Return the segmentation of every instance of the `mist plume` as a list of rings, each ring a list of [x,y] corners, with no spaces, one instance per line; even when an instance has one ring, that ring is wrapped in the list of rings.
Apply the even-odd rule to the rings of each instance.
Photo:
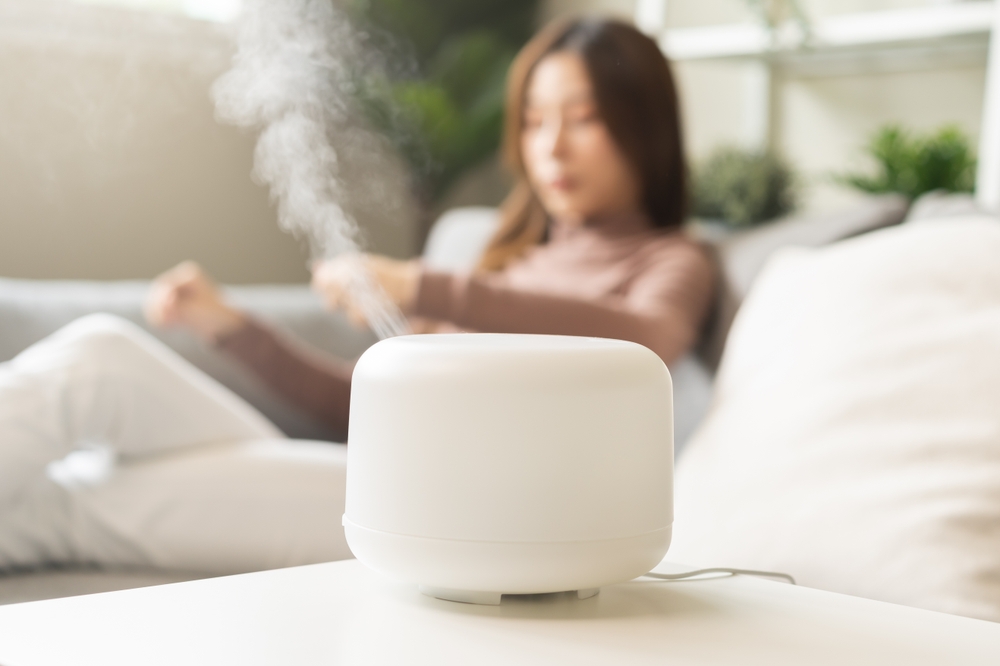
[[[352,98],[356,65],[369,59],[346,17],[328,0],[244,0],[242,13],[236,24],[236,49],[232,68],[215,82],[212,91],[218,119],[231,124],[260,130],[254,156],[254,178],[269,187],[282,229],[309,240],[314,259],[359,255],[361,237],[353,209],[376,203],[381,206],[398,205],[398,193],[378,179],[379,174],[372,161],[385,154],[384,140],[360,124]],[[362,261],[355,261],[356,269],[350,287],[374,332],[382,339],[407,332],[407,322],[367,272]],[[362,164],[368,176],[360,187],[345,188],[344,173]]]

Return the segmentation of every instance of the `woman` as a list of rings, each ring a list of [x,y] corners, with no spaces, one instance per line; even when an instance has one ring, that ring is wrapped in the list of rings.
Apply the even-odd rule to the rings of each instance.
[[[76,321],[0,367],[0,569],[62,560],[156,566],[222,573],[349,557],[338,523],[343,510],[344,447],[287,440],[256,411],[131,324],[104,314]],[[685,209],[685,176],[676,95],[668,66],[653,41],[626,25],[611,21],[578,21],[547,29],[526,46],[512,67],[508,91],[506,153],[519,182],[504,207],[501,225],[473,275],[454,275],[425,270],[419,264],[369,256],[368,265],[387,293],[425,330],[469,330],[590,335],[633,340],[652,348],[668,363],[692,345],[710,299],[712,269],[703,251],[679,232]],[[154,324],[184,326],[243,360],[281,394],[346,435],[352,364],[326,357],[284,339],[227,304],[196,265],[185,263],[157,280],[146,308]],[[95,479],[60,461],[84,442],[99,442],[124,461],[109,478]],[[330,304],[356,316],[359,310],[346,289],[345,265],[334,260],[317,268],[313,283]]]
[[[503,208],[501,224],[473,275],[454,275],[422,269],[418,261],[403,262],[371,256],[367,264],[388,295],[413,319],[416,331],[463,330],[581,335],[626,339],[646,345],[669,364],[693,344],[711,298],[713,267],[700,247],[679,233],[685,212],[686,180],[676,92],[668,64],[654,42],[626,24],[612,21],[578,21],[549,27],[528,44],[512,66],[508,86],[505,152],[518,183]],[[160,278],[147,312],[156,325],[184,325],[242,360],[277,391],[346,438],[352,365],[306,352],[226,304],[197,266],[186,264]],[[348,289],[349,264],[335,260],[317,267],[313,284],[332,307],[343,308],[356,319],[364,320]]]

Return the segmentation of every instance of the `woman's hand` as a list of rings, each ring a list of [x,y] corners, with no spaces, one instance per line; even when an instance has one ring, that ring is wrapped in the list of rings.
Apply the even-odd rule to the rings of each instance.
[[[344,310],[353,323],[360,325],[367,324],[363,306],[355,297],[356,292],[351,288],[355,282],[366,278],[358,272],[366,269],[371,280],[389,299],[405,313],[412,309],[419,284],[421,267],[418,260],[398,260],[378,255],[346,255],[317,263],[313,267],[312,286],[322,297],[329,308]]]
[[[183,327],[189,329],[204,340],[212,342],[241,327],[246,319],[245,315],[225,302],[218,288],[197,263],[184,262],[162,274],[155,279],[146,300],[144,310],[148,323],[158,327]]]

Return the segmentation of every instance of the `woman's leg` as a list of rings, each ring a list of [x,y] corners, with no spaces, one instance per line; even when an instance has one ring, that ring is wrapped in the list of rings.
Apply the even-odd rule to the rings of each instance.
[[[160,497],[160,507],[168,507],[171,494],[183,498],[184,487],[132,486],[132,496],[120,495],[116,501],[102,504],[103,512],[90,513],[84,497],[102,488],[113,489],[130,465],[146,459],[149,464],[171,452],[249,440],[282,438],[281,433],[254,409],[134,325],[112,316],[96,315],[76,321],[0,367],[0,567],[35,565],[56,560],[108,561],[106,546],[117,544],[135,556],[109,559],[123,563],[155,563],[142,540],[143,532],[115,533],[113,511],[130,512],[145,495]],[[109,478],[92,486],[70,487],[53,482],[45,473],[50,464],[87,442],[108,446],[120,456],[122,463]],[[101,520],[108,528],[107,544],[98,544]],[[258,489],[242,487],[238,494],[251,498]],[[147,512],[144,524],[151,525],[159,517]]]
[[[248,439],[282,437],[280,432],[249,405],[136,326],[118,317],[94,314],[74,322],[0,366],[0,503],[7,501],[44,473],[46,466],[85,443],[106,445],[125,459],[200,444]]]
[[[347,446],[341,444],[271,439],[213,445],[147,458],[119,466],[108,479],[98,484],[80,486],[69,490],[73,559],[103,565],[148,566],[210,574],[228,574],[351,558],[340,521],[344,512]]]

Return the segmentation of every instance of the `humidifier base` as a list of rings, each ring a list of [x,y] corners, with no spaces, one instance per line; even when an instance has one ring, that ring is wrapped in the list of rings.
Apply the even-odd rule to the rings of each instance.
[[[420,593],[442,600],[479,605],[500,605],[502,598],[502,593],[450,589],[425,586],[419,586]],[[586,599],[596,596],[601,588],[589,588],[575,591],[578,599]]]
[[[671,530],[669,526],[650,532],[633,536],[587,541],[520,542],[510,541],[444,539],[406,535],[363,527],[344,516],[343,523],[347,540],[355,556],[371,568],[401,580],[417,584],[431,596],[470,603],[497,604],[501,594],[540,594],[582,590],[581,598],[602,586],[633,579],[647,572],[662,560],[670,543]],[[494,601],[470,600],[470,595]]]

